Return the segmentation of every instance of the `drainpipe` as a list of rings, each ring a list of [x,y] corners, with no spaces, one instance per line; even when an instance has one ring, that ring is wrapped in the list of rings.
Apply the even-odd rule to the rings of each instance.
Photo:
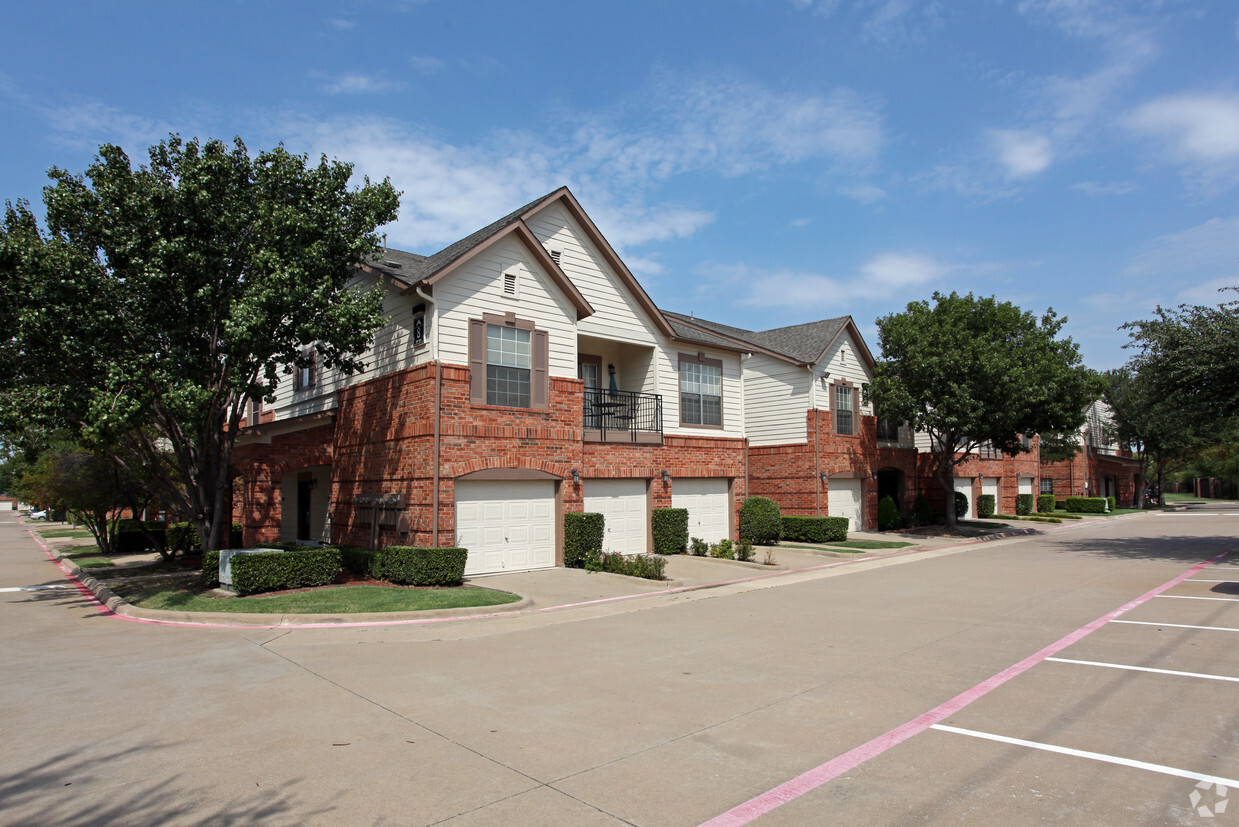
[[[432,312],[431,319],[430,350],[435,372],[433,431],[432,488],[432,547],[440,547],[439,537],[440,463],[441,439],[441,366],[437,352],[437,303],[418,286],[415,289],[416,294],[429,305]]]
[[[743,428],[744,446],[744,476],[745,488],[744,495],[747,499],[750,494],[749,447],[749,439],[747,431],[746,396],[744,377],[744,366],[753,353],[745,353],[741,355],[740,366],[740,385],[741,419]]]
[[[813,364],[805,365],[810,375],[810,408],[813,412],[813,427],[815,471],[814,475],[815,487],[815,516],[820,516],[822,512],[821,507],[821,491],[822,487],[820,453],[820,411],[816,404],[816,378]]]

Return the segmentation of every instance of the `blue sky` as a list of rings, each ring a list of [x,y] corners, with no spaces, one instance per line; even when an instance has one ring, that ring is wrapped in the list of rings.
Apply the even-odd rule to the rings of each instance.
[[[1231,0],[715,0],[707,2],[383,2],[62,3],[6,6],[0,26],[0,198],[38,200],[50,166],[82,171],[101,142],[120,143],[137,162],[165,134],[243,139],[253,151],[281,142],[294,151],[339,157],[373,178],[388,176],[403,193],[400,221],[386,229],[390,246],[429,254],[559,185],[568,185],[660,306],[759,330],[849,313],[876,350],[874,319],[939,290],[995,295],[1039,314],[1049,307],[1070,318],[1067,329],[1092,367],[1105,370],[1126,360],[1121,322],[1148,316],[1157,304],[1220,302],[1217,287],[1239,284],[1239,9]]]

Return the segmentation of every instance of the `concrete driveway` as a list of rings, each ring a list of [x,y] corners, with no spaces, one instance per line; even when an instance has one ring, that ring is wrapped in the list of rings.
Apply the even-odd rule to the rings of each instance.
[[[1069,526],[1044,535],[871,560],[704,589],[473,620],[361,628],[221,629],[156,626],[107,617],[71,588],[0,592],[1,705],[0,813],[3,823],[642,824],[761,823],[1191,823],[1226,799],[1216,781],[1239,778],[1236,631],[1239,627],[1239,567],[1224,560],[1196,568],[1233,547],[1239,512],[1215,510]],[[0,515],[0,588],[68,585],[21,527]]]

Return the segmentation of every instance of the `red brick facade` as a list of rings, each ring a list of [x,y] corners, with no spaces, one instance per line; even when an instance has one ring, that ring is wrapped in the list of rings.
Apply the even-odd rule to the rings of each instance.
[[[1118,507],[1134,507],[1138,474],[1138,461],[1127,456],[1100,453],[1093,447],[1085,445],[1072,459],[1053,463],[1044,463],[1041,467],[1042,478],[1052,480],[1053,492],[1058,501],[1070,496],[1114,496]]]
[[[1030,484],[1030,491],[1034,496],[1039,492],[1038,481],[1041,467],[1039,461],[1039,437],[1032,437],[1031,451],[1012,457],[1000,453],[997,457],[974,455],[955,467],[952,474],[956,478],[971,478],[971,494],[969,498],[973,512],[982,492],[982,478],[996,478],[998,482],[998,497],[995,505],[996,513],[1014,515],[1016,512],[1020,478],[1027,479]],[[938,479],[933,474],[931,453],[926,452],[918,455],[918,470],[920,486],[932,508],[940,512],[945,510],[946,496]]]

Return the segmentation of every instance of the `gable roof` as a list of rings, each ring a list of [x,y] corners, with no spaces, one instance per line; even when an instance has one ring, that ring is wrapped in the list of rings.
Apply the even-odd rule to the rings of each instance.
[[[752,331],[663,310],[665,316],[677,326],[713,334],[740,343],[749,344],[772,355],[803,365],[812,365],[820,361],[842,333],[847,330],[860,351],[862,357],[872,370],[875,365],[873,358],[850,315],[762,331]]]
[[[422,256],[384,247],[377,259],[361,264],[362,269],[383,275],[403,286],[403,293],[413,293],[418,287],[433,288],[433,285],[482,250],[508,236],[514,236],[526,246],[577,310],[578,318],[585,318],[595,312],[588,302],[549,254],[523,220],[548,203],[565,195],[571,197],[566,188],[561,188],[527,204],[479,230],[429,256]]]

